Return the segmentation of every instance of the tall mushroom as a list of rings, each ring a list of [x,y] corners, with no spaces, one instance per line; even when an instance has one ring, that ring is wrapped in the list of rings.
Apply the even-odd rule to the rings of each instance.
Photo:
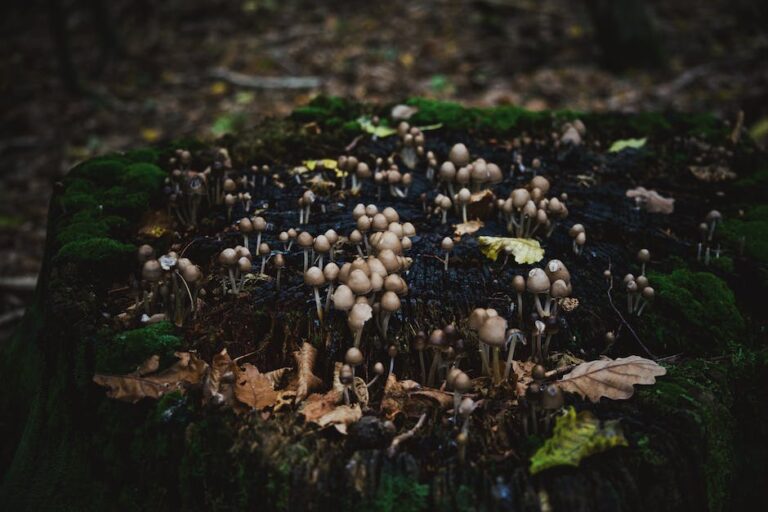
[[[305,284],[312,287],[313,289],[318,317],[322,322],[323,318],[322,304],[319,293],[319,288],[325,284],[325,278],[321,269],[316,266],[311,267],[305,272],[304,277]]]
[[[506,342],[507,321],[503,318],[499,316],[492,316],[485,320],[479,330],[478,334],[481,341],[493,349],[492,369],[494,382],[498,384],[501,380],[501,376],[499,367],[500,363],[499,353],[501,348]]]

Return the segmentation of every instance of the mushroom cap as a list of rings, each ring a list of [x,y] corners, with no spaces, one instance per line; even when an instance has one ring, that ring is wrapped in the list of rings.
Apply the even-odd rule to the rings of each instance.
[[[385,373],[385,369],[384,365],[380,362],[376,362],[374,366],[373,370],[376,375],[382,375]]]
[[[449,156],[449,160],[457,167],[466,166],[469,162],[470,156],[469,151],[465,145],[461,143],[457,143],[450,149]]]
[[[470,416],[476,407],[475,401],[469,397],[464,397],[460,403],[459,408],[459,413],[462,417],[466,417]]]
[[[550,280],[545,271],[540,268],[534,268],[529,272],[526,284],[527,290],[531,293],[540,294],[548,292],[551,284]]]
[[[564,397],[561,389],[556,383],[550,383],[543,388],[541,395],[541,399],[542,407],[547,410],[553,410],[558,409],[564,405]]]
[[[378,213],[372,217],[371,226],[374,231],[383,231],[387,229],[389,222],[385,216],[380,213]],[[359,229],[359,224],[358,227]]]
[[[382,212],[382,213],[389,223],[395,222],[399,222],[399,215],[397,211],[392,207],[386,207]]]
[[[547,179],[540,175],[536,175],[531,179],[530,184],[531,189],[537,188],[540,189],[542,196],[546,195],[550,188],[550,183]]]
[[[586,232],[585,231],[585,229],[583,225],[579,223],[577,223],[572,226],[569,230],[569,235],[573,238],[574,238],[580,233]]]
[[[376,243],[376,247],[378,251],[382,251],[388,249],[392,251],[396,254],[402,254],[402,246],[401,242],[399,238],[394,232],[390,231],[384,231]]]
[[[478,334],[481,341],[489,345],[496,347],[501,347],[506,342],[507,321],[503,318],[499,316],[494,316],[489,318],[484,322],[479,330]]]
[[[525,205],[522,210],[524,215],[531,218],[535,216],[537,212],[537,209],[535,203],[531,200],[529,200]]]
[[[296,238],[298,234],[295,228],[289,228],[287,232],[290,239],[291,238]]]
[[[544,366],[540,364],[536,364],[532,369],[532,378],[536,381],[540,381],[546,379],[546,370]]]
[[[258,232],[261,232],[267,229],[267,223],[266,221],[263,217],[257,216],[252,219],[252,221],[253,229]]]
[[[576,235],[575,240],[576,244],[580,246],[585,244],[586,240],[586,236],[585,232],[581,232]]]
[[[446,384],[449,388],[453,388],[455,379],[458,375],[459,373],[463,373],[459,368],[453,367],[448,370],[448,371],[446,375]]]
[[[722,219],[722,214],[717,210],[712,210],[707,214],[706,219],[708,221],[716,221]]]
[[[352,213],[353,217],[355,221],[360,217],[366,215],[366,208],[364,204],[360,203],[359,203],[353,208]]]
[[[566,283],[570,283],[570,274],[566,266],[560,260],[556,259],[551,259],[545,267],[545,271],[550,280],[551,281],[562,280]]]
[[[399,310],[401,306],[400,300],[396,293],[392,291],[386,291],[382,296],[380,301],[382,310],[389,312],[393,312]]]
[[[522,293],[526,291],[526,282],[525,278],[521,275],[515,275],[513,279],[513,287],[517,293]]]
[[[461,204],[465,204],[469,202],[471,198],[471,192],[466,188],[461,188],[457,194],[457,201]]]
[[[279,241],[283,242],[287,242],[289,240],[289,236],[287,232],[285,231],[281,231],[283,232],[280,232],[278,237]]]
[[[366,260],[358,256],[351,264],[349,272],[356,270],[360,270],[364,272],[366,276],[371,277],[372,271]]]
[[[469,167],[462,167],[457,170],[455,181],[461,185],[467,185],[470,181],[471,175]]]
[[[325,278],[323,272],[319,267],[314,266],[309,268],[304,275],[304,281],[306,285],[316,287],[322,286],[325,282]]]
[[[416,234],[416,230],[414,226],[411,222],[406,222],[402,224],[403,230],[403,232],[404,236],[411,237],[415,236]]]
[[[356,171],[356,175],[360,178],[369,178],[372,174],[372,173],[367,163],[363,162],[359,162],[357,166]]]
[[[494,163],[487,163],[487,181],[492,184],[497,184],[503,181],[503,173],[500,167]]]
[[[436,329],[431,332],[429,339],[429,345],[436,347],[441,347],[445,345],[447,341],[447,339],[442,329]]]
[[[349,278],[347,284],[354,293],[358,295],[363,295],[369,293],[371,290],[371,282],[368,276],[360,269],[355,269],[350,272]]]
[[[407,292],[407,285],[403,279],[397,274],[388,274],[384,280],[384,289],[395,293],[401,295]]]
[[[452,251],[454,247],[454,243],[452,239],[449,237],[445,237],[441,242],[441,249],[444,251],[448,252]]]
[[[239,231],[243,233],[249,233],[253,231],[253,224],[250,219],[249,220],[246,216],[238,221],[238,225],[237,226]]]
[[[388,273],[396,272],[400,270],[401,266],[401,262],[393,251],[389,249],[384,249],[378,254],[378,258],[384,266]]]
[[[297,243],[302,247],[306,249],[312,247],[314,240],[313,236],[307,231],[302,231],[297,238]]]
[[[351,330],[355,332],[362,329],[364,325],[372,316],[372,307],[366,303],[356,303],[349,312],[348,319],[348,324]]]
[[[378,208],[375,204],[368,204],[365,208],[365,214],[370,217],[372,217],[379,213]]]
[[[637,260],[641,263],[647,263],[650,259],[650,252],[646,249],[642,249],[638,251],[637,256]]]
[[[359,230],[355,229],[350,233],[349,238],[350,242],[355,243],[353,244],[358,244],[363,242],[363,236],[361,232]]]
[[[638,286],[636,281],[632,280],[633,281],[628,281],[626,284],[626,289],[628,293],[636,293],[638,290]]]
[[[445,161],[441,166],[439,172],[439,176],[442,181],[449,182],[454,181],[456,173],[456,168],[454,164],[450,161]]]
[[[388,226],[387,231],[394,233],[399,239],[403,239],[404,234],[403,225],[398,222],[391,222]]]
[[[340,269],[335,262],[328,262],[323,269],[323,273],[326,280],[330,282],[335,281],[338,277]]]
[[[345,358],[346,363],[353,367],[362,364],[364,360],[363,354],[358,347],[351,347],[346,351]]]
[[[227,248],[220,252],[218,259],[222,265],[230,266],[234,266],[237,262],[238,258],[237,253],[233,248]]]
[[[242,257],[237,261],[237,265],[240,271],[245,273],[250,271],[252,268],[252,264],[251,260],[246,257]]]
[[[246,247],[237,245],[234,249],[236,254],[238,258],[243,257],[245,257],[249,259],[253,259],[250,250]]]
[[[654,299],[655,295],[655,291],[652,287],[648,286],[642,290],[642,296],[645,300],[650,301]]]
[[[140,263],[143,263],[155,257],[155,251],[152,246],[147,244],[142,244],[138,249],[137,253],[138,259]]]
[[[412,242],[410,238],[406,236],[404,236],[401,241],[402,250],[405,251],[409,251],[412,247]]]
[[[185,281],[192,283],[199,281],[202,277],[202,273],[199,267],[192,264],[190,264],[182,269],[182,276]]]
[[[383,278],[387,278],[389,274],[386,269],[382,263],[378,258],[374,257],[369,257],[366,262],[371,275],[375,274],[379,274]]]
[[[339,375],[339,380],[341,383],[346,385],[354,383],[354,374],[351,367],[347,364],[345,364],[340,368]]]
[[[259,245],[258,250],[258,254],[264,256],[268,255],[271,251],[271,250],[268,244],[263,242]]]
[[[280,269],[285,267],[285,258],[283,254],[282,253],[278,253],[274,256],[273,260],[273,264],[276,268]]]
[[[473,387],[472,382],[468,375],[464,371],[459,371],[455,376],[453,380],[453,388],[457,391],[461,393],[467,393],[471,391]]]
[[[640,275],[635,280],[638,286],[638,289],[642,290],[649,286],[649,279],[646,277],[648,276]]]
[[[520,209],[524,207],[530,199],[530,195],[529,191],[523,188],[518,188],[513,190],[510,196],[513,205],[516,209]]]
[[[379,292],[383,287],[384,281],[381,275],[377,273],[372,273],[370,277],[371,285],[371,292]]]
[[[476,331],[480,329],[488,318],[488,313],[485,309],[481,308],[475,308],[469,315],[469,328]]]
[[[319,253],[326,253],[330,251],[331,245],[327,237],[321,234],[317,236],[314,240],[313,245],[314,250]]]
[[[337,287],[333,295],[333,302],[335,310],[348,311],[353,307],[355,298],[353,293],[349,287],[343,284]]]
[[[142,278],[147,281],[154,282],[158,281],[162,278],[163,272],[159,262],[155,259],[151,259],[146,261],[143,266],[142,271]]]
[[[568,296],[569,291],[568,286],[564,280],[558,279],[552,283],[550,294],[553,298],[563,298]]]
[[[339,236],[335,230],[331,229],[328,229],[324,235],[330,244],[333,245],[337,243],[339,238]]]

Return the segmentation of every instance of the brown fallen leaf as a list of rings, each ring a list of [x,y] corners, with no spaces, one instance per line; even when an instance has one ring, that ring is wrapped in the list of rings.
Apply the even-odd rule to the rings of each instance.
[[[478,192],[471,194],[469,203],[467,206],[467,214],[469,218],[476,219],[481,219],[488,218],[493,213],[495,206],[495,201],[496,197],[491,189],[485,189]]]
[[[474,220],[455,225],[454,235],[460,239],[462,235],[467,234],[471,235],[476,232],[484,226],[484,222],[477,220]]]
[[[593,402],[597,402],[603,397],[614,399],[628,399],[634,394],[634,384],[654,384],[656,376],[666,375],[666,369],[655,362],[638,356],[630,356],[625,358],[597,360],[580,364],[557,382],[564,391],[576,393]]]
[[[144,376],[155,372],[159,370],[160,362],[160,357],[157,355],[153,355],[142,363],[137,369],[135,373],[139,376]]]
[[[324,394],[314,393],[308,396],[304,402],[299,412],[305,416],[306,422],[317,423],[322,417],[331,412],[339,405],[342,400],[342,394],[336,390],[332,390]]]
[[[447,411],[453,407],[453,394],[433,388],[426,388],[409,393],[408,398],[403,409],[403,413],[410,418],[419,417],[423,414],[435,410]]]
[[[701,181],[709,183],[714,183],[731,180],[737,178],[737,174],[726,166],[718,165],[713,165],[709,166],[689,166],[689,169],[695,178]]]
[[[238,366],[233,362],[226,349],[224,349],[214,356],[203,386],[203,395],[205,402],[212,402],[216,404],[226,404],[231,405],[234,400],[234,387],[232,384],[235,378],[235,372]]]
[[[145,373],[140,372],[151,369],[154,365],[153,357],[144,362],[137,371],[126,375],[110,375],[96,374],[93,379],[96,384],[109,388],[106,395],[111,398],[132,403],[136,403],[143,398],[150,398],[157,399],[170,392],[178,390],[183,393],[186,385],[200,383],[209,366],[195,355],[188,352],[177,352],[175,355],[180,359],[168,369],[157,372]]]
[[[235,374],[236,378],[235,385],[235,396],[238,401],[249,406],[254,409],[260,410],[274,405],[277,401],[279,395],[274,388],[274,379],[270,379],[267,374],[263,374],[252,364],[246,363],[241,370],[236,367]]]
[[[381,411],[387,419],[394,420],[403,410],[408,397],[408,393],[403,387],[394,374],[390,373],[387,378],[384,388],[383,397],[381,403]]]
[[[334,410],[322,416],[316,423],[322,428],[323,428],[333,425],[339,433],[347,435],[348,426],[358,421],[362,416],[362,411],[359,404],[348,405],[343,405],[337,406]]]
[[[296,401],[298,402],[304,399],[313,391],[323,387],[323,381],[313,373],[313,369],[317,355],[317,351],[311,344],[304,342],[299,350],[294,352],[293,355],[297,365],[296,370],[296,375],[293,382],[288,386],[296,391]]]

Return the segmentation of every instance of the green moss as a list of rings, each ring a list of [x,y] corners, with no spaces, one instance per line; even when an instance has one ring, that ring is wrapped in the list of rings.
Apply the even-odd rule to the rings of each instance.
[[[121,177],[121,184],[127,188],[135,192],[141,192],[149,196],[155,193],[161,189],[167,176],[165,172],[157,166],[149,163],[135,163],[126,167]]]
[[[80,241],[92,238],[105,238],[109,236],[109,223],[106,221],[95,216],[92,211],[81,211],[76,214],[58,230],[56,237],[57,241],[62,245],[77,241]]]
[[[118,183],[125,167],[132,162],[124,157],[116,155],[100,157],[84,162],[70,171],[70,178],[78,178],[90,181],[98,185],[103,186]]]
[[[723,280],[708,272],[693,272],[687,269],[678,269],[669,274],[649,273],[649,279],[656,292],[656,300],[650,307],[647,315],[640,324],[642,336],[661,352],[666,353],[686,352],[692,354],[723,353],[744,342],[746,334],[744,321],[736,305],[734,294]]]
[[[746,255],[757,261],[763,266],[768,266],[768,205],[763,204],[749,208],[742,218],[726,218],[719,230],[723,238],[733,247],[739,247],[743,238],[744,241],[744,250]]]
[[[381,478],[378,489],[375,496],[370,504],[370,509],[379,512],[417,512],[426,509],[429,490],[429,485],[421,484],[416,480],[400,475],[389,473],[384,473]]]
[[[86,238],[74,240],[63,245],[56,257],[56,261],[72,263],[91,267],[87,269],[95,273],[105,272],[113,272],[118,269],[126,268],[135,255],[136,247],[131,244],[126,244],[110,238],[99,237],[97,238]]]
[[[727,373],[729,367],[697,360],[683,365],[671,367],[667,375],[657,381],[653,387],[639,389],[638,400],[643,408],[654,417],[663,418],[663,424],[680,430],[677,435],[685,434],[688,447],[697,455],[685,460],[693,474],[703,474],[709,511],[723,510],[728,503],[735,465],[735,423],[731,411],[733,400]],[[653,436],[642,449],[653,465],[665,461],[664,456],[655,450]]]
[[[157,163],[160,158],[160,151],[150,148],[143,148],[139,149],[133,150],[124,153],[124,157],[134,162],[141,162],[146,163],[153,164]]]
[[[311,101],[305,106],[297,108],[291,115],[291,119],[302,122],[316,122],[329,129],[340,129],[353,127],[349,122],[359,117],[362,112],[362,106],[358,103],[343,98],[327,96],[318,96]],[[359,126],[354,126],[354,131],[359,131]]]
[[[161,358],[161,368],[166,366],[174,360],[174,352],[180,349],[182,340],[174,334],[174,328],[170,322],[160,322],[149,326],[123,332],[118,334],[110,340],[100,340],[95,343],[95,370],[99,373],[126,373],[132,371],[148,358],[158,354]]]

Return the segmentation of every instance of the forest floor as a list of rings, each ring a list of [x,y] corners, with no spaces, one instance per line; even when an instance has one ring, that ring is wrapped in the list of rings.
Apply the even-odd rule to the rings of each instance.
[[[369,101],[395,101],[414,95],[451,99],[474,105],[519,104],[533,110],[560,108],[600,111],[678,110],[709,111],[731,120],[743,109],[746,125],[759,137],[768,122],[768,42],[758,9],[745,1],[714,1],[703,6],[689,1],[650,2],[668,59],[665,68],[612,74],[598,67],[599,53],[585,7],[565,0],[453,2],[393,1],[361,8],[351,2],[301,2],[278,4],[268,0],[185,2],[173,1],[156,4],[141,2],[109,2],[118,51],[105,52],[89,13],[77,4],[69,6],[68,29],[74,62],[87,93],[79,95],[68,94],[60,83],[46,12],[31,5],[8,5],[0,25],[6,43],[0,46],[0,326],[0,340],[20,315],[42,258],[48,202],[54,183],[75,163],[95,155],[187,136],[209,139],[254,123],[263,116],[286,114],[318,93],[348,96]],[[282,83],[275,88],[235,85],[230,70],[254,77],[310,77],[309,87],[291,88]]]

